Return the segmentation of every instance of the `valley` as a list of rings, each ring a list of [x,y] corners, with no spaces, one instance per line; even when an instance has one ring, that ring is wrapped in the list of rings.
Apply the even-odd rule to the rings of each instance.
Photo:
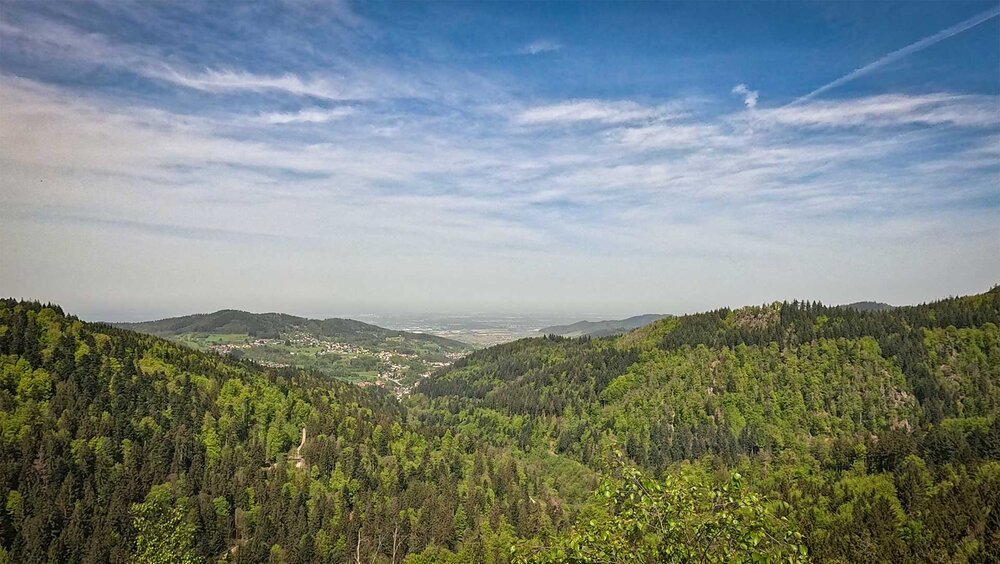
[[[556,324],[564,324],[577,321],[578,317],[568,314],[491,314],[487,313],[443,314],[426,313],[422,314],[360,314],[357,318],[378,325],[405,331],[431,334],[471,344],[478,348],[491,346],[523,338],[537,336],[542,328]]]
[[[1000,564],[1000,0],[762,1],[556,1],[298,0],[210,1],[0,0],[0,564]]]

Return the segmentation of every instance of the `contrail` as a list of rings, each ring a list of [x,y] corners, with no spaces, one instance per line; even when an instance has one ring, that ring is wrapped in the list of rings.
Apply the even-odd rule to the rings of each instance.
[[[964,21],[895,51],[865,66],[859,68],[803,96],[798,98],[786,105],[791,106],[811,99],[825,92],[907,56],[967,30],[1000,15],[1000,5]]]

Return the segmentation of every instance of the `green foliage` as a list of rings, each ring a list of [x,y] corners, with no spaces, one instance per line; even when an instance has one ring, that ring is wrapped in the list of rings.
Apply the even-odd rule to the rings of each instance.
[[[651,480],[635,469],[619,461],[614,476],[605,480],[597,492],[603,514],[577,523],[571,533],[542,546],[529,542],[512,548],[514,562],[559,563],[611,562],[667,562],[806,561],[807,549],[785,519],[777,517],[768,510],[763,499],[746,488],[740,475],[735,473],[722,486],[713,486],[705,476],[690,472],[667,476],[663,481]]]
[[[134,561],[152,564],[194,564],[202,560],[194,555],[194,542],[195,526],[187,521],[187,500],[183,498],[174,498],[169,485],[159,485],[151,489],[144,502],[133,505],[131,511],[136,537],[136,546]]]

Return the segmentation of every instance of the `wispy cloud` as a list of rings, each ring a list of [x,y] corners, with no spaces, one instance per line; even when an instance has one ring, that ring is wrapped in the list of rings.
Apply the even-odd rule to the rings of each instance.
[[[330,17],[344,25],[353,28],[364,27],[368,23],[355,11],[348,0],[281,0],[282,4],[287,7],[307,14],[311,16],[320,15]]]
[[[172,58],[146,46],[117,42],[99,33],[88,32],[57,22],[35,18],[28,18],[17,23],[0,22],[0,37],[16,42],[19,48],[40,58],[79,62],[94,66],[119,69],[150,79],[208,93],[271,92],[329,100],[361,100],[427,96],[415,78],[349,60],[324,75],[293,72],[269,74],[235,68],[195,66]]]
[[[917,152],[940,143],[938,134],[918,129],[903,136],[885,137],[884,128],[947,124],[968,131],[995,131],[997,98],[942,94],[908,97],[899,95],[806,104],[795,108],[759,109],[749,117],[741,112],[713,119],[663,118],[675,104],[645,105],[635,102],[573,102],[537,107],[527,113],[515,113],[511,130],[490,122],[464,129],[451,123],[392,115],[385,117],[399,132],[389,139],[379,134],[377,117],[358,113],[374,126],[366,133],[339,120],[358,108],[306,109],[298,112],[232,116],[234,126],[323,122],[334,142],[261,135],[232,137],[225,118],[207,120],[132,107],[124,112],[30,81],[8,78],[0,82],[0,98],[4,119],[0,125],[8,170],[41,166],[66,174],[117,175],[191,187],[193,197],[252,203],[256,187],[284,197],[345,197],[374,209],[385,209],[387,198],[396,198],[393,186],[407,185],[407,210],[450,202],[448,210],[483,220],[500,207],[519,217],[513,223],[554,225],[540,217],[539,203],[559,202],[611,216],[633,209],[666,205],[666,198],[682,196],[706,203],[723,198],[731,209],[777,198],[791,211],[801,204],[811,213],[826,213],[812,204],[830,196],[842,206],[863,208],[900,189],[921,190],[930,182],[950,181],[947,153],[937,158],[940,175],[933,179],[909,176],[907,160],[893,165],[893,182],[888,181],[884,169],[909,152]],[[563,128],[538,133],[521,125],[573,124],[584,119],[599,129]],[[11,173],[7,196],[36,197],[19,189]],[[810,128],[833,129],[829,135],[804,137],[798,132]],[[254,171],[245,180],[234,174],[239,170]],[[682,151],[665,158],[662,151]],[[287,174],[298,175],[290,185]]]
[[[356,114],[358,110],[349,106],[344,106],[328,109],[305,109],[292,113],[270,113],[259,115],[258,120],[263,123],[272,124],[317,123],[324,123],[341,119]]]
[[[733,138],[722,136],[718,126],[707,124],[689,124],[659,124],[623,129],[618,132],[621,143],[630,147],[643,150],[664,149],[679,149],[693,147],[708,147],[730,142]]]
[[[284,244],[302,245],[307,244],[315,244],[317,240],[300,237],[293,237],[234,229],[219,229],[197,226],[169,224],[121,219],[112,219],[55,211],[38,211],[30,213],[19,213],[15,211],[4,214],[9,219],[25,219],[53,224],[70,224],[102,228],[112,228],[157,236],[162,236],[187,240],[249,243],[258,244],[262,243],[275,245]]]
[[[17,24],[6,21],[0,21],[0,35],[8,44],[8,48],[12,44],[32,55],[43,59],[82,62],[94,65],[105,65],[113,67],[133,67],[138,73],[146,72],[152,61],[144,48],[125,48],[115,44],[99,33],[86,33],[76,28],[55,21],[31,17]]]
[[[279,91],[297,95],[336,100],[367,97],[367,93],[339,85],[325,79],[306,79],[290,73],[276,76],[263,75],[240,71],[212,69],[195,73],[188,73],[166,67],[161,70],[145,73],[151,76],[193,89],[209,92],[248,91]]]
[[[664,119],[677,114],[672,109],[663,107],[647,107],[631,101],[576,100],[532,107],[522,110],[514,116],[514,121],[519,124],[528,125],[559,124],[569,124],[581,122],[598,122],[608,124],[622,123],[655,119]]]
[[[950,27],[886,55],[871,63],[857,69],[798,98],[788,105],[800,104],[839,86],[875,71],[885,66],[979,25],[995,17],[1000,16],[1000,5]]]
[[[560,43],[551,40],[539,39],[527,44],[520,49],[518,53],[529,55],[535,55],[544,53],[557,51],[563,48]]]
[[[809,127],[877,127],[907,125],[948,125],[964,127],[994,127],[1000,124],[1000,100],[995,96],[937,93],[921,95],[888,94],[857,99],[814,102],[758,111],[754,117],[758,122]]]

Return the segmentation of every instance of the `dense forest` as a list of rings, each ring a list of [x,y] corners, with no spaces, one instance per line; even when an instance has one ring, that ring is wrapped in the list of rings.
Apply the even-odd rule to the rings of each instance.
[[[264,368],[250,362],[199,352],[148,335],[78,320],[50,304],[0,300],[0,562],[519,562],[924,561],[1000,561],[1000,287],[983,294],[891,309],[828,307],[812,302],[789,302],[663,319],[625,335],[607,338],[538,337],[481,350],[434,374],[403,400],[306,371]]]
[[[482,447],[461,434],[437,433],[407,424],[406,410],[387,394],[360,389],[331,378],[290,369],[276,370],[187,349],[158,338],[104,325],[88,324],[64,315],[57,306],[0,301],[0,431],[2,435],[0,473],[5,508],[0,521],[3,553],[18,562],[178,562],[227,559],[242,562],[401,561],[405,554],[437,554],[461,548],[464,560],[506,560],[514,538],[565,529],[567,514],[554,504],[531,502],[559,497],[544,478],[542,461],[524,463],[507,447]],[[300,453],[289,457],[304,427],[309,435]]]
[[[609,446],[619,445],[629,461],[652,475],[670,475],[691,465],[722,476],[734,470],[801,534],[811,559],[825,561],[998,561],[1000,551],[1000,287],[985,294],[944,300],[920,306],[870,310],[797,301],[665,319],[615,339],[568,339],[552,337],[520,341],[477,352],[421,386],[410,410],[425,422],[478,435],[482,444],[515,444],[527,450],[543,448],[595,468]]]

